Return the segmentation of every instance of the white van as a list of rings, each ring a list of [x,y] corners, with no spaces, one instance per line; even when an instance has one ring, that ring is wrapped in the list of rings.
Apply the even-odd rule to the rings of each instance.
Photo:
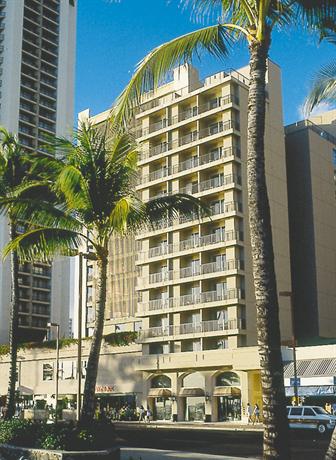
[[[287,406],[287,414],[290,428],[309,429],[317,429],[318,432],[322,434],[326,432],[327,428],[331,430],[335,428],[336,420],[336,416],[334,416],[325,411],[322,407],[316,406]]]

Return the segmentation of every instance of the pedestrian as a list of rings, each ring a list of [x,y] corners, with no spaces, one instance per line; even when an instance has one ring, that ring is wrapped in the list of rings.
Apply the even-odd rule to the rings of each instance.
[[[260,410],[258,405],[257,402],[254,406],[253,415],[254,416],[253,419],[253,426],[254,424],[255,423],[260,423]]]
[[[150,419],[152,415],[152,414],[149,408],[150,407],[147,407],[146,414],[146,420],[149,424],[150,420]]]
[[[247,407],[246,411],[248,418],[248,423],[252,423],[252,418],[253,410],[251,405],[249,404],[251,403],[247,403]]]
[[[141,405],[139,411],[139,422],[144,421],[145,421],[145,410],[143,405]]]
[[[336,415],[336,403],[335,401],[332,405],[332,413],[335,417]]]

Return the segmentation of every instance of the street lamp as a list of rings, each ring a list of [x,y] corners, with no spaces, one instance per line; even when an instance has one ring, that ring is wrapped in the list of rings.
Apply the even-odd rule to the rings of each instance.
[[[56,401],[55,408],[55,423],[57,423],[58,416],[57,412],[58,404],[59,382],[59,324],[50,322],[47,324],[47,328],[50,329],[55,326],[57,332],[56,345],[56,368],[55,389],[55,397]]]
[[[280,291],[278,296],[285,297],[289,297],[290,299],[291,318],[292,326],[292,342],[293,356],[294,378],[294,386],[293,384],[294,392],[294,397],[295,405],[297,406],[299,405],[298,392],[298,385],[297,370],[296,349],[296,345],[295,322],[295,315],[293,301],[293,293],[289,291]]]

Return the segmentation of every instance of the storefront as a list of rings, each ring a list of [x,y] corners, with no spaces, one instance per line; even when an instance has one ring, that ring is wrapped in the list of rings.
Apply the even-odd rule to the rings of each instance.
[[[241,421],[241,399],[240,378],[235,372],[223,372],[216,377],[216,385],[213,391],[213,397],[217,398],[218,421]]]
[[[200,422],[205,420],[205,405],[206,401],[205,384],[205,377],[199,372],[195,372],[185,376],[182,381],[182,387],[179,394],[181,400],[184,405],[185,411],[185,421],[196,421]]]
[[[170,421],[172,418],[172,399],[171,384],[171,380],[168,376],[164,375],[160,375],[153,378],[150,383],[151,388],[149,389],[148,394],[149,404],[152,411],[154,420],[161,420]]]

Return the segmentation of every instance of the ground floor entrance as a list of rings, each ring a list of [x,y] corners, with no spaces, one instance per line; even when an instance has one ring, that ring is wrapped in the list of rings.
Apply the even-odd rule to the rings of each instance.
[[[163,420],[170,421],[172,417],[172,402],[169,398],[159,397],[154,399],[154,407],[153,416],[155,420]]]
[[[205,417],[205,398],[202,396],[198,397],[197,396],[193,397],[186,397],[186,414],[185,419],[188,421],[204,421]]]
[[[217,398],[218,400],[218,421],[241,421],[241,398],[226,396],[221,396]]]

